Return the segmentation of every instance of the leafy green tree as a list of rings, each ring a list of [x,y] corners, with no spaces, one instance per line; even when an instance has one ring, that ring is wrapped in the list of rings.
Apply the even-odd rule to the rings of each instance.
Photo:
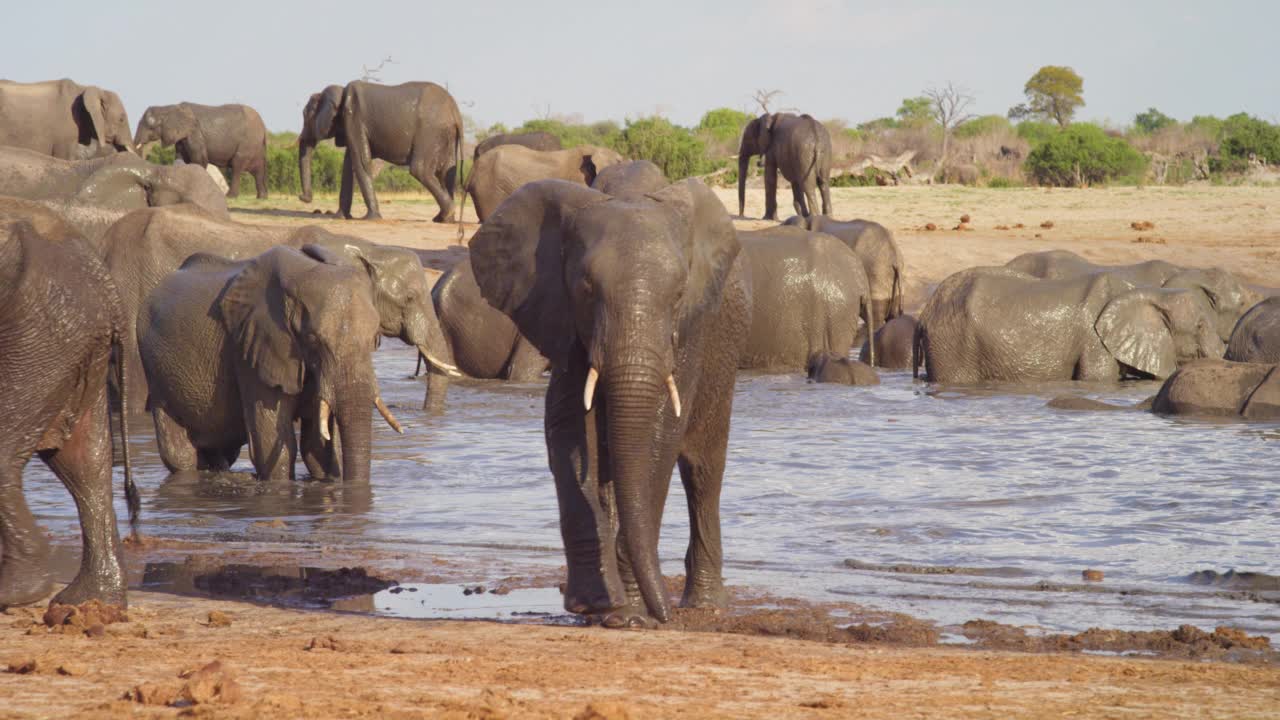
[[[711,165],[706,156],[706,148],[703,142],[689,129],[675,125],[665,118],[655,116],[627,122],[622,132],[621,153],[635,159],[646,159],[659,166],[670,180],[677,180],[707,172]]]
[[[708,111],[703,115],[695,130],[704,132],[716,140],[722,142],[736,141],[740,136],[743,128],[753,119],[753,115],[731,108],[723,107]]]
[[[895,113],[901,125],[916,127],[926,125],[935,121],[934,102],[930,97],[922,96],[911,98],[905,98]]]
[[[1197,131],[1214,140],[1220,140],[1222,136],[1224,125],[1224,120],[1210,115],[1199,115],[1193,117],[1191,121],[1187,124],[1188,129]]]
[[[1083,94],[1083,80],[1071,67],[1057,66],[1043,66],[1029,79],[1023,89],[1028,101],[1009,110],[1009,119],[1020,119],[1036,117],[1052,120],[1060,127],[1065,128],[1078,108],[1084,106]]]
[[[1244,113],[1238,113],[1227,118],[1222,122],[1220,153],[1223,160],[1221,170],[1236,171],[1245,169],[1247,162],[1252,155],[1268,163],[1280,163],[1280,127]]]
[[[987,135],[1006,130],[1011,130],[1012,126],[1006,117],[999,115],[985,115],[971,119],[956,126],[953,133],[956,138],[965,139]]]
[[[1118,178],[1140,176],[1145,170],[1147,159],[1122,138],[1110,136],[1102,127],[1088,123],[1078,123],[1055,133],[1028,154],[1025,166],[1028,173],[1040,184],[1073,187],[1107,182]]]
[[[1173,118],[1166,115],[1154,107],[1150,107],[1146,112],[1138,113],[1135,117],[1134,127],[1138,131],[1145,134],[1151,134],[1163,128],[1176,125],[1177,121]]]

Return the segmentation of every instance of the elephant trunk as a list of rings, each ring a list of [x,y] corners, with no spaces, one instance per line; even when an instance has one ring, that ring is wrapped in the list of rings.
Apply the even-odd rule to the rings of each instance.
[[[298,139],[298,160],[299,174],[301,185],[300,200],[306,203],[312,202],[312,190],[311,157],[316,145],[315,139],[311,137],[310,132],[304,132]]]
[[[738,183],[739,217],[745,217],[745,196],[747,175],[750,164],[751,156],[745,149],[739,152],[738,163]]]
[[[370,481],[372,416],[376,395],[373,384],[374,380],[370,371],[368,379],[349,383],[336,389],[335,417],[339,431],[342,454],[342,477],[346,483],[366,484]]]

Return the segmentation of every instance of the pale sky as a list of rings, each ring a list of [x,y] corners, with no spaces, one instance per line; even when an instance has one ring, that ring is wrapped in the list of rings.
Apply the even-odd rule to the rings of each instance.
[[[448,86],[465,113],[484,126],[500,121],[511,125],[545,114],[579,114],[588,121],[662,114],[678,124],[694,124],[705,110],[722,105],[756,111],[750,97],[756,89],[782,89],[779,105],[854,123],[893,114],[902,99],[951,80],[975,95],[974,112],[1003,114],[1021,100],[1025,81],[1043,64],[1068,65],[1084,76],[1086,105],[1077,117],[1125,125],[1150,105],[1183,121],[1197,114],[1226,115],[1242,111],[1280,121],[1280,1],[1274,0],[973,1],[969,2],[814,0],[703,2],[696,0],[513,2],[382,0],[338,3],[222,0],[199,2],[45,0],[5,8],[5,39],[0,45],[0,77],[25,81],[65,77],[114,90],[123,97],[134,125],[147,105],[189,101],[211,104],[242,102],[257,108],[270,130],[297,130],[306,97],[329,83],[345,83],[389,55],[395,61],[381,72],[386,84],[427,79]]]

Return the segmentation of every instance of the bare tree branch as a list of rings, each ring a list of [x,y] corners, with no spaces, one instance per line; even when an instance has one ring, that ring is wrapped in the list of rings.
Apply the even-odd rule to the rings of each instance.
[[[396,62],[391,56],[387,56],[376,66],[372,68],[366,65],[362,65],[362,70],[361,81],[381,82],[381,71],[389,64],[395,64]]]
[[[949,80],[943,88],[931,87],[925,90],[924,95],[932,102],[932,115],[943,128],[943,145],[939,163],[939,168],[945,168],[948,158],[949,142],[953,129],[976,116],[966,111],[975,100],[966,88],[956,86]]]
[[[754,94],[753,99],[760,108],[762,112],[766,114],[770,112],[769,106],[776,96],[784,94],[782,90],[776,89],[767,91],[762,89],[757,89]]]

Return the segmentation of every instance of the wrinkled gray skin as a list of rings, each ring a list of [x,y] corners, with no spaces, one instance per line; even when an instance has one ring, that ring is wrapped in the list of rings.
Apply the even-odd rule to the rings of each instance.
[[[368,211],[365,219],[381,218],[374,189],[371,165],[374,158],[405,167],[430,192],[440,208],[433,221],[446,222],[452,212],[458,172],[462,162],[463,125],[460,112],[454,99],[445,88],[431,82],[413,82],[392,86],[363,81],[354,81],[341,88],[331,85],[310,98],[304,110],[303,128],[299,136],[299,167],[303,187],[301,200],[311,202],[311,155],[317,142],[332,138],[339,147],[346,148],[339,202],[339,214],[350,219],[354,188],[357,183]]]
[[[438,280],[430,292],[444,337],[446,350],[439,357],[468,377],[484,379],[501,379],[516,382],[536,382],[548,367],[548,362],[529,341],[522,336],[510,318],[485,301],[476,282],[470,262],[464,260],[453,267]],[[424,409],[442,410],[445,401],[450,377],[436,364],[428,368],[427,386]]]
[[[877,330],[874,336],[875,344],[875,366],[887,369],[910,369],[912,364],[913,343],[917,324],[916,318],[908,313],[896,317]],[[871,363],[869,340],[860,347],[859,360],[865,363]]]
[[[537,131],[524,133],[507,133],[490,136],[477,144],[473,156],[473,162],[488,151],[503,145],[520,145],[534,150],[545,151],[552,151],[564,149],[559,137],[546,132]]]
[[[1246,312],[1237,323],[1230,336],[1224,359],[1241,362],[1262,363],[1280,363],[1280,297],[1270,297],[1255,305]]]
[[[116,93],[94,86],[82,86],[68,79],[26,83],[0,80],[0,145],[26,149],[65,160],[77,160],[114,154],[119,151],[138,152],[131,140],[128,116],[121,100]]]
[[[642,195],[658,191],[670,184],[669,180],[657,165],[647,160],[634,160],[610,165],[600,170],[589,185],[598,191],[617,197],[635,195]]]
[[[1138,287],[1107,273],[1047,281],[1005,268],[974,268],[951,275],[941,283],[920,314],[913,363],[914,370],[923,363],[928,381],[953,383],[1066,380],[1113,381],[1129,375],[1166,379],[1179,365],[1201,357],[1221,358],[1224,347],[1216,332],[1214,312],[1202,292]]]
[[[1188,268],[1160,260],[1118,266],[1096,265],[1069,251],[1051,250],[1020,255],[1007,263],[1006,267],[1045,279],[1057,279],[1104,272],[1140,287],[1200,290],[1216,311],[1218,336],[1224,343],[1229,340],[1236,323],[1247,310],[1262,299],[1261,295],[1248,288],[1232,274],[1219,268]]]
[[[0,147],[0,194],[57,205],[88,206],[114,212],[126,212],[140,208],[166,206],[187,202],[199,205],[219,217],[228,218],[226,201],[221,191],[203,169],[195,166],[165,166],[151,164],[130,153],[118,153],[109,157],[79,161],[62,160],[28,150]]]
[[[881,384],[878,375],[870,365],[835,353],[824,352],[816,353],[809,360],[807,370],[808,379],[812,382],[840,384],[855,386],[872,386]]]
[[[1154,400],[1152,411],[1159,414],[1211,417],[1234,417],[1248,420],[1271,421],[1280,420],[1280,374],[1275,363],[1240,363],[1221,360],[1205,360],[1187,365],[1168,378]]]
[[[745,269],[749,277],[752,306],[752,322],[739,367],[779,372],[804,371],[812,354],[826,352],[848,355],[858,331],[859,317],[874,332],[875,327],[869,286],[863,266],[857,256],[835,237],[794,227],[777,226],[760,230],[738,233]]]
[[[863,220],[839,221],[824,215],[812,215],[807,218],[796,215],[785,221],[784,225],[804,227],[813,231],[826,233],[842,240],[862,261],[871,285],[874,314],[880,324],[900,316],[903,312],[904,258],[890,231],[878,222]]]
[[[253,175],[258,199],[267,199],[267,133],[261,117],[253,108],[239,104],[212,106],[184,102],[174,105],[148,107],[139,121],[134,139],[135,146],[142,148],[148,143],[158,141],[165,147],[176,145],[177,155],[186,163],[202,166],[210,165],[228,171],[230,179],[227,197],[238,197],[241,173]]]
[[[233,261],[198,254],[161,282],[143,305],[137,320],[139,347],[150,390],[150,401],[161,459],[170,471],[228,468],[248,442],[251,461],[260,480],[293,480],[297,448],[293,424],[310,393],[332,408],[330,432],[341,438],[342,476],[347,483],[367,484],[370,470],[371,413],[378,396],[371,357],[379,336],[379,319],[366,273],[351,267],[325,263],[292,248],[276,247],[248,261]]]
[[[546,398],[545,428],[551,469],[555,477],[568,572],[564,606],[573,613],[599,613],[608,627],[644,625],[672,617],[657,554],[659,528],[673,468],[678,463],[689,502],[690,528],[683,606],[724,606],[719,504],[738,356],[750,322],[750,309],[742,279],[737,236],[722,204],[708,187],[694,180],[677,183],[646,197],[620,200],[570,182],[544,179],[519,188],[480,229],[471,242],[471,263],[484,298],[512,318],[521,332],[551,361],[552,375]]]
[[[52,586],[47,541],[24,500],[22,482],[24,466],[36,453],[70,491],[79,513],[83,543],[80,569],[73,581],[53,601],[74,605],[92,599],[125,606],[125,582],[120,559],[120,545],[112,496],[112,446],[106,386],[109,359],[120,330],[119,306],[105,269],[90,248],[66,228],[49,236],[38,234],[32,224],[20,220],[0,226],[0,386],[5,389],[0,395],[0,608],[37,602],[47,596]],[[129,470],[127,423],[122,423],[126,487],[132,521],[136,522],[138,499]]]
[[[751,156],[762,155],[765,160],[765,220],[777,220],[777,176],[779,169],[792,188],[795,213],[802,216],[814,214],[817,209],[817,193],[821,193],[821,211],[825,216],[831,213],[829,180],[832,158],[831,139],[825,126],[807,114],[798,116],[790,113],[766,113],[752,120],[744,129],[739,148],[738,175],[739,216],[744,218],[746,181]]]
[[[467,181],[466,192],[473,198],[477,217],[483,222],[507,198],[518,188],[527,183],[543,179],[558,179],[590,186],[600,171],[607,167],[625,161],[619,154],[609,149],[592,146],[582,146],[556,151],[539,151],[516,145],[504,145],[487,152],[477,160]]]

